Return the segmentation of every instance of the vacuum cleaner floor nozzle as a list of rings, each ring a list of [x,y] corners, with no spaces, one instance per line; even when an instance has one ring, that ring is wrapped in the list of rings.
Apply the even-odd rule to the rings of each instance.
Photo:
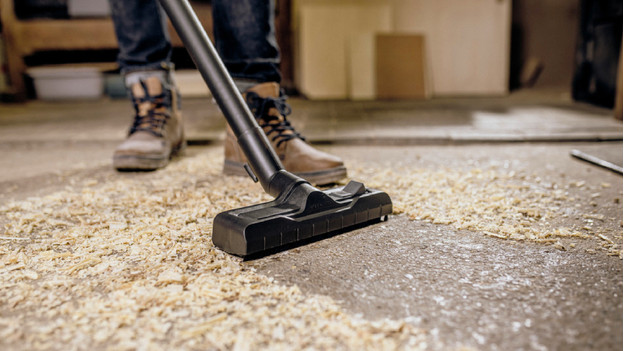
[[[245,257],[333,233],[387,217],[392,211],[392,204],[388,195],[383,192],[367,188],[361,183],[353,181],[343,187],[325,191],[318,190],[302,179],[286,171],[265,134],[246,104],[191,6],[188,0],[159,0],[205,81],[224,115],[249,163],[246,168],[255,181],[259,181],[267,193],[276,197],[274,201],[221,213],[215,217],[213,227],[213,241],[216,246],[229,253]]]
[[[384,192],[364,187],[362,183],[352,181],[345,186],[323,191],[317,189],[305,182],[299,183],[286,193],[269,202],[224,212],[217,215],[214,220],[212,239],[215,245],[228,253],[244,257],[309,240],[324,234],[329,234],[367,223],[386,219],[392,211],[392,203],[390,197]]]

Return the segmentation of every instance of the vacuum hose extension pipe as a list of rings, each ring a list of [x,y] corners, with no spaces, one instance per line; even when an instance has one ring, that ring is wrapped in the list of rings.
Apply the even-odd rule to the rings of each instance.
[[[388,194],[378,190],[368,188],[360,182],[352,181],[345,186],[321,191],[302,179],[284,169],[263,131],[258,125],[230,76],[187,0],[159,0],[198,68],[234,133],[251,167],[250,175],[258,179],[266,192],[276,198],[272,201],[219,213],[213,220],[212,241],[216,246],[229,253],[243,257],[249,257],[296,245],[371,223],[387,219],[392,212],[392,203]]]
[[[258,125],[238,90],[191,6],[188,0],[159,0],[190,55],[233,131],[243,152],[247,158],[249,165],[265,191],[275,197],[291,186],[284,184],[284,176],[279,176],[280,180],[272,181],[276,174],[285,169],[275,153],[262,129]],[[292,175],[293,181],[300,181],[298,177]]]

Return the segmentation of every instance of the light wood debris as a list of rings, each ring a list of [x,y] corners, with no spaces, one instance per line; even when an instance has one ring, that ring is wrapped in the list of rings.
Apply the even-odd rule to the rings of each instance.
[[[387,350],[424,348],[424,332],[403,321],[368,321],[344,312],[333,300],[322,296],[306,296],[297,287],[281,285],[268,277],[258,274],[244,262],[215,248],[211,241],[212,218],[221,211],[269,200],[260,187],[245,178],[224,178],[220,172],[220,151],[182,159],[163,170],[148,174],[110,174],[106,179],[79,181],[76,186],[44,197],[6,204],[0,208],[0,223],[5,223],[0,235],[0,350],[45,350],[56,349],[79,350],[165,350],[352,349]]]
[[[145,174],[110,174],[100,179],[78,180],[74,186],[50,195],[6,204],[0,207],[0,280],[0,350],[38,349],[99,350],[211,350],[304,349],[385,350],[426,348],[424,332],[403,321],[367,321],[347,313],[328,297],[304,295],[296,286],[283,286],[271,278],[256,273],[249,265],[215,248],[211,241],[212,220],[218,212],[270,200],[258,186],[245,178],[223,177],[220,173],[221,151],[215,150],[206,154],[184,158],[157,172]],[[596,243],[594,249],[621,257],[621,220],[617,231],[604,225],[611,220],[598,212],[587,212],[569,190],[582,191],[588,200],[613,188],[604,184],[592,189],[583,181],[568,180],[566,184],[546,183],[538,177],[501,169],[428,169],[415,166],[350,168],[351,176],[390,193],[397,213],[403,213],[414,219],[480,232],[497,240],[542,242],[563,251],[585,241]],[[578,225],[562,226],[561,218],[574,218]],[[620,193],[614,202],[621,209]]]
[[[392,165],[382,169],[357,169],[363,179],[367,179],[367,184],[388,191],[395,205],[395,213],[404,213],[412,219],[428,221],[435,224],[447,224],[459,230],[478,231],[491,238],[549,243],[558,249],[565,249],[565,245],[577,246],[573,241],[564,244],[560,240],[591,240],[594,248],[610,255],[622,257],[622,222],[617,223],[615,218],[608,218],[602,213],[604,209],[589,205],[591,199],[604,195],[599,190],[617,196],[613,202],[616,212],[622,214],[621,193],[614,193],[609,183],[599,183],[592,187],[588,186],[585,181],[566,181],[561,184],[518,170],[509,171],[503,167],[473,168],[467,169],[459,167],[455,168],[433,169],[412,165]]]

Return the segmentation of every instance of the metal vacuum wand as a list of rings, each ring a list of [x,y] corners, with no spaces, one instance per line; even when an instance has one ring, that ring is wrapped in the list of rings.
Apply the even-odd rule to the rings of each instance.
[[[177,32],[222,111],[248,161],[252,171],[259,180],[264,190],[271,195],[276,197],[283,191],[285,178],[290,178],[293,182],[301,179],[291,174],[284,176],[286,172],[278,157],[275,153],[262,129],[260,128],[218,55],[195,13],[187,0],[159,0]],[[281,174],[279,182],[274,179],[277,173]]]
[[[392,202],[387,194],[378,190],[367,188],[361,183],[352,180],[345,186],[322,191],[284,169],[263,131],[258,125],[230,76],[187,0],[159,0],[164,8],[220,107],[234,133],[254,175],[259,179],[265,191],[275,197],[274,201],[221,212],[214,218],[212,238],[214,244],[229,253],[244,257],[265,253],[290,245],[303,243],[326,234],[336,233],[369,223],[385,220],[392,211]]]

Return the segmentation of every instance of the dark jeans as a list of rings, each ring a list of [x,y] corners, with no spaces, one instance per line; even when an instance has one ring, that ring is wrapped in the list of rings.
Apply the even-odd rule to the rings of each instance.
[[[262,82],[280,82],[279,63],[280,58],[274,29],[274,0],[212,0],[215,47],[233,78]],[[110,0],[113,19],[120,49],[118,60],[123,74],[139,71],[165,69],[170,66],[171,46],[165,23],[165,15],[156,0]]]

